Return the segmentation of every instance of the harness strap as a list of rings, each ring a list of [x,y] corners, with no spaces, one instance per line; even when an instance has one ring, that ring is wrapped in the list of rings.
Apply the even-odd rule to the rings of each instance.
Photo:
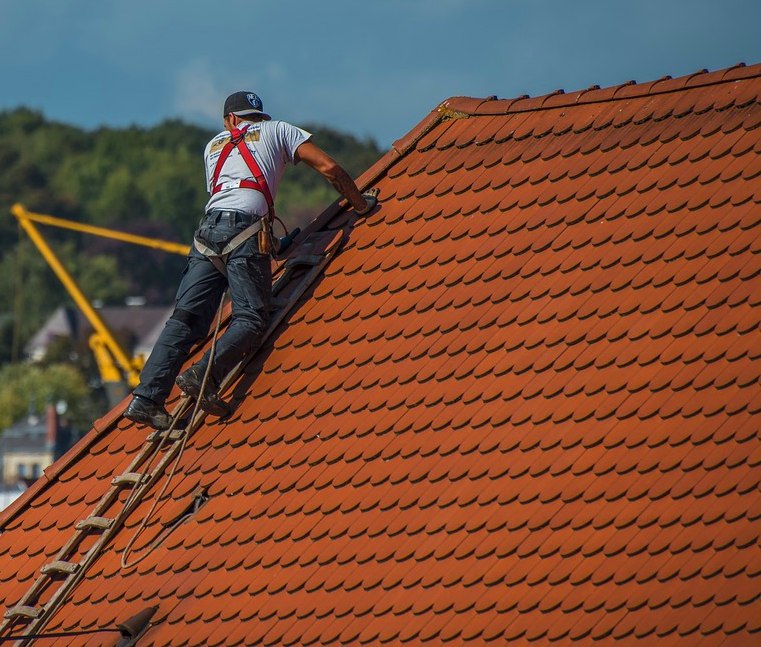
[[[210,261],[215,267],[223,276],[227,277],[226,259],[222,259],[221,257],[214,255],[207,255]]]
[[[232,238],[225,246],[219,254],[196,236],[194,243],[197,250],[211,261],[220,272],[226,276],[226,264],[229,254],[249,238],[264,228],[270,238],[269,227],[270,218],[275,218],[274,201],[265,177],[252,152],[246,144],[245,136],[248,129],[248,124],[240,129],[234,127],[231,131],[231,138],[224,145],[215,166],[212,182],[212,196],[223,190],[242,188],[256,190],[262,193],[268,205],[268,214]],[[253,179],[248,178],[222,183],[218,183],[222,168],[235,147],[241,156],[252,175]]]
[[[194,238],[194,244],[198,252],[210,259],[217,269],[226,276],[226,264],[229,254],[244,242],[257,233],[261,228],[261,221],[256,221],[228,241],[222,251],[218,253],[197,237]]]
[[[246,188],[260,191],[263,195],[271,212],[275,204],[265,178],[251,151],[245,143],[245,135],[249,126],[240,129],[234,128],[231,132],[231,138],[224,146],[217,161],[214,172],[212,184],[212,195],[228,188]],[[222,168],[234,148],[237,148],[254,179],[242,179],[235,182],[233,186],[229,186],[225,183],[219,184],[219,178]]]
[[[218,180],[223,166],[234,147],[231,139],[224,145],[219,157],[215,166],[212,183],[212,194],[218,193],[221,189],[221,185],[219,185]]]

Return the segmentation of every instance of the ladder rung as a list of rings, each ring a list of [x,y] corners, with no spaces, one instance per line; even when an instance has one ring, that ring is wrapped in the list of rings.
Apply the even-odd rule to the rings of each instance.
[[[158,442],[166,438],[168,432],[164,431],[157,431],[150,434],[147,438],[147,442]],[[169,435],[169,440],[172,441],[180,440],[186,432],[181,429],[176,429],[171,431]]]
[[[141,482],[139,481],[143,478],[143,474],[134,472],[126,472],[122,474],[113,478],[112,481],[112,485],[131,485]]]
[[[93,516],[80,521],[76,525],[76,530],[91,529],[96,529],[107,530],[111,525],[114,519]]]
[[[10,608],[5,612],[4,617],[7,619],[22,617],[32,619],[36,619],[42,614],[44,609],[41,607],[35,607],[19,605]]]
[[[75,563],[58,560],[45,565],[41,569],[41,573],[46,574],[56,573],[69,574],[75,573],[79,565]]]

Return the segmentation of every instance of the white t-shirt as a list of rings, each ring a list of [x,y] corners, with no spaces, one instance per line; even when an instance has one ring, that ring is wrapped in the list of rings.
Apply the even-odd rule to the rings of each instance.
[[[283,121],[263,121],[261,122],[244,122],[241,127],[247,127],[244,141],[260,167],[274,200],[286,163],[295,163],[294,156],[297,148],[311,137],[310,133]],[[244,179],[252,179],[252,174],[236,146],[223,164],[217,184],[230,184],[217,193],[212,195],[206,206],[206,212],[215,209],[229,209],[257,215],[266,215],[268,210],[267,202],[262,193],[256,190],[236,187],[236,181]],[[211,195],[213,189],[212,182],[217,161],[225,144],[230,141],[231,133],[225,130],[216,135],[206,146],[204,154],[207,189]]]

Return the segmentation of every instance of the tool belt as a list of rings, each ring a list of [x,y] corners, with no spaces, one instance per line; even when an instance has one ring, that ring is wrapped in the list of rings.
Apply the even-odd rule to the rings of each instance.
[[[260,253],[271,254],[273,248],[269,223],[269,218],[256,215],[251,215],[231,210],[212,210],[202,220],[199,227],[194,236],[194,246],[197,251],[208,258],[220,272],[226,275],[226,264],[230,254],[254,235],[258,235],[258,247]],[[244,229],[233,235],[229,234],[230,229],[241,226],[247,224]],[[223,225],[222,231],[218,230],[218,225]]]

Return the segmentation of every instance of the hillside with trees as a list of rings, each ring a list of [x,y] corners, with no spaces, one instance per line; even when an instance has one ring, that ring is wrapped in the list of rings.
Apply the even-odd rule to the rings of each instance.
[[[28,410],[43,411],[45,403],[63,399],[69,402],[74,423],[83,430],[105,407],[102,395],[87,386],[97,371],[87,349],[58,345],[40,367],[23,364],[23,347],[59,305],[72,303],[64,289],[9,212],[16,201],[37,212],[163,239],[189,243],[207,200],[202,157],[205,144],[216,132],[173,119],[151,128],[102,128],[91,131],[47,120],[40,112],[22,108],[0,113],[0,330],[0,430]],[[90,299],[107,305],[123,303],[127,296],[144,296],[149,304],[169,304],[173,300],[184,258],[163,252],[41,226],[47,240]],[[286,169],[277,198],[278,215],[289,227],[306,225],[337,197],[333,188],[312,170],[301,165]],[[307,123],[304,127],[314,134],[314,141],[357,177],[382,155],[375,142]]]
[[[22,108],[0,113],[0,326],[0,364],[18,359],[24,344],[56,307],[69,299],[36,250],[18,229],[8,209],[18,201],[30,210],[163,239],[189,242],[208,198],[204,184],[202,153],[213,131],[172,119],[152,128],[102,128],[90,131],[46,120],[40,112]],[[146,296],[149,303],[171,303],[183,260],[160,252],[47,228],[43,231],[89,298],[108,304],[120,303],[128,295]],[[290,226],[304,226],[336,198],[334,189],[312,170],[301,165],[288,168],[281,184],[277,201],[278,215]],[[340,162],[355,178],[382,154],[375,142],[307,123],[304,127],[314,133],[314,141]]]

